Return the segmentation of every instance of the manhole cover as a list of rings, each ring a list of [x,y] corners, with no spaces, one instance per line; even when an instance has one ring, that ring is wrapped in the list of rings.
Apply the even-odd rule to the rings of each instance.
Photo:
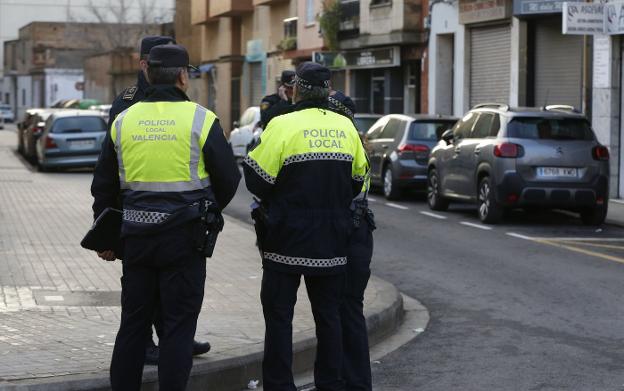
[[[41,290],[34,290],[33,295],[37,305],[48,306],[121,306],[121,291],[63,291]]]

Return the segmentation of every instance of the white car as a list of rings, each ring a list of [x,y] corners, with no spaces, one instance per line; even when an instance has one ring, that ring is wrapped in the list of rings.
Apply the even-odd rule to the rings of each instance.
[[[234,125],[235,129],[230,133],[229,140],[231,147],[236,158],[243,158],[247,155],[248,149],[252,142],[255,129],[257,128],[260,121],[260,108],[256,106],[248,108],[241,116],[239,121],[235,122]]]
[[[8,123],[12,123],[15,121],[15,117],[10,105],[6,104],[0,104],[0,122]]]

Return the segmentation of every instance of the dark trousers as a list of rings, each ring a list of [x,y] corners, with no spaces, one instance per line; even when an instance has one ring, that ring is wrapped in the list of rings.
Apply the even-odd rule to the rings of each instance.
[[[373,237],[367,221],[363,219],[360,225],[353,233],[350,238],[344,298],[340,309],[342,325],[344,354],[343,359],[343,377],[346,383],[346,391],[371,391],[372,387],[368,337],[366,322],[363,312],[364,293],[371,274],[370,266],[373,250]]]
[[[196,251],[192,242],[192,231],[190,225],[149,236],[135,236],[127,238],[125,248],[125,260],[123,264],[122,289],[122,307],[121,322],[115,343],[110,371],[111,386],[113,391],[140,390],[145,354],[145,343],[151,332],[154,310],[158,306],[161,314],[162,324],[162,334],[160,338],[159,383],[159,389],[170,391],[185,390],[192,365],[192,346],[198,318],[203,299],[206,271],[206,261],[202,254]]]
[[[266,328],[263,367],[263,390],[268,391],[296,391],[292,370],[293,355],[292,342],[292,320],[301,278],[301,274],[290,274],[276,271],[265,268],[263,274],[261,297]],[[306,276],[304,278],[316,326],[317,350],[314,373],[316,387],[318,391],[341,391],[345,390],[342,378],[342,335],[340,319],[340,305],[344,287],[344,273],[334,275]]]

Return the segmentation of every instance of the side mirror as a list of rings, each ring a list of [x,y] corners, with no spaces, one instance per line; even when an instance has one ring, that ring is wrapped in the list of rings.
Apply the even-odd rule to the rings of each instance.
[[[233,128],[238,128],[239,126],[239,122],[237,121],[233,121]]]
[[[447,145],[451,144],[454,138],[453,130],[449,129],[445,131],[444,131],[441,137],[442,140],[446,142]]]

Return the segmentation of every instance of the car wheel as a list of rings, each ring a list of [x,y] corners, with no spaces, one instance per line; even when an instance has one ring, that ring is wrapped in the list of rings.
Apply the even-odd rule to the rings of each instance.
[[[392,168],[389,164],[384,170],[383,179],[383,192],[385,197],[389,200],[396,200],[400,198],[401,192],[394,178]]]
[[[428,174],[427,197],[428,204],[430,209],[438,211],[443,211],[448,209],[449,205],[449,201],[441,195],[439,180],[437,172],[435,169],[431,169]]]
[[[581,221],[582,219],[583,224],[591,226],[599,226],[603,224],[606,218],[608,208],[606,203],[602,206],[598,206],[591,208],[582,209],[580,213]]]
[[[480,181],[478,192],[478,213],[481,221],[488,224],[494,224],[500,221],[504,213],[504,208],[496,201],[490,178],[486,176]]]

